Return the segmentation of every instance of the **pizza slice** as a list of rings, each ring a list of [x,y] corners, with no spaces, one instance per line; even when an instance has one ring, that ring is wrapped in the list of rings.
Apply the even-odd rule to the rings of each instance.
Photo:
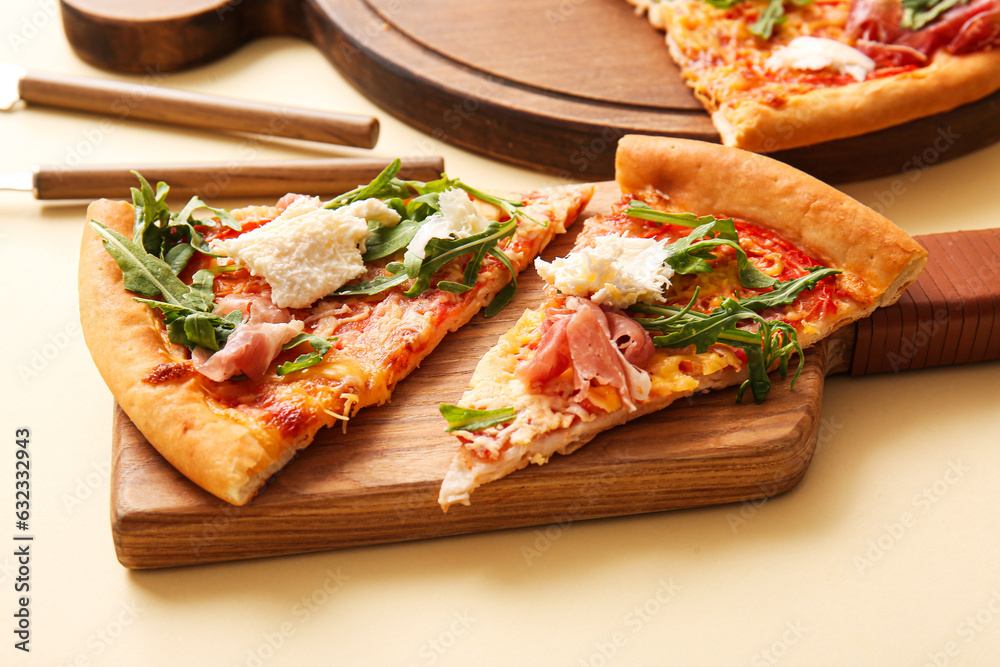
[[[713,389],[741,385],[739,393],[763,401],[770,387],[769,369],[792,374],[792,358],[802,365],[802,350],[843,326],[895,301],[925,266],[926,252],[893,223],[829,186],[771,158],[713,144],[677,139],[625,136],[618,145],[615,176],[624,196],[611,212],[586,220],[568,256],[535,265],[547,284],[543,304],[526,312],[482,359],[458,405],[442,405],[441,410],[461,444],[441,486],[439,502],[444,510],[454,503],[468,504],[473,489],[533,463],[544,464],[554,453],[570,454],[602,431],[663,408],[677,399]]]
[[[710,114],[724,144],[758,152],[770,152],[868,133],[956,108],[1000,90],[1000,0],[790,0],[628,0],[646,13],[652,25],[665,31],[670,54],[681,69],[682,76]]]
[[[243,505],[323,427],[346,422],[363,407],[387,402],[393,390],[448,333],[462,326],[484,305],[489,316],[504,305],[516,289],[516,276],[555,235],[565,231],[588,202],[593,186],[566,186],[497,198],[448,177],[427,183],[398,179],[398,160],[372,182],[328,201],[304,195],[286,195],[273,206],[251,206],[230,211],[208,207],[196,197],[178,213],[166,206],[167,185],[134,187],[132,203],[101,200],[90,205],[82,244],[79,280],[81,318],[86,341],[96,364],[117,401],[150,443],[185,476],[218,498]]]

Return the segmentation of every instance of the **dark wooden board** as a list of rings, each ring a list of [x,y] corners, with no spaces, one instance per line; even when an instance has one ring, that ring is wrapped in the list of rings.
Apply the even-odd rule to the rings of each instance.
[[[494,158],[580,180],[601,180],[613,177],[613,157],[617,140],[626,133],[663,134],[718,142],[718,137],[707,115],[683,83],[660,34],[622,0],[514,0],[472,3],[455,0],[240,0],[177,0],[168,4],[142,0],[61,0],[66,35],[76,52],[89,63],[115,71],[143,73],[151,66],[165,72],[211,62],[262,35],[292,35],[312,41],[358,89],[389,113],[439,139]],[[830,182],[843,182],[915,170],[959,156],[1000,140],[1000,92],[954,110],[874,133],[776,153],[776,157]]]
[[[801,479],[813,455],[819,423],[824,373],[831,369],[825,345],[810,351],[803,374],[793,389],[779,380],[764,404],[735,404],[735,389],[683,400],[664,411],[603,434],[569,457],[555,456],[546,466],[533,466],[476,490],[470,507],[456,506],[444,514],[437,504],[438,489],[459,442],[444,432],[438,403],[458,401],[479,359],[526,309],[540,300],[541,281],[531,269],[522,276],[517,300],[491,320],[480,316],[445,340],[412,375],[398,385],[390,404],[363,410],[345,429],[326,429],[246,507],[233,507],[194,486],[159,456],[120,409],[115,407],[112,464],[112,532],[119,561],[133,568],[161,567],[278,555],[708,505],[769,496],[785,491]],[[582,218],[607,207],[619,194],[615,185],[605,183]],[[557,239],[544,255],[551,258],[565,253],[572,246],[572,232]]]

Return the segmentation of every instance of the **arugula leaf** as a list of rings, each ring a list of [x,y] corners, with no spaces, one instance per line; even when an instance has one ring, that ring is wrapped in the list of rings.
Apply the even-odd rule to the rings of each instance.
[[[369,262],[390,256],[403,249],[408,245],[421,225],[422,220],[412,219],[402,220],[402,221],[393,227],[376,226],[371,237],[366,242],[366,251],[362,258],[365,262]]]
[[[917,31],[935,20],[946,11],[958,5],[967,4],[969,0],[902,0],[903,11],[899,25],[906,30]]]
[[[413,284],[404,294],[409,297],[417,296],[429,288],[432,277],[440,268],[453,259],[469,253],[473,254],[473,259],[469,262],[478,262],[474,270],[477,275],[484,256],[478,251],[481,246],[495,247],[498,242],[513,235],[516,230],[516,217],[503,222],[492,222],[482,232],[458,239],[431,238],[425,247],[425,257],[421,259],[409,251],[404,256],[404,266],[409,277],[414,280]]]
[[[440,414],[447,420],[449,425],[445,432],[452,432],[456,430],[476,431],[513,420],[517,414],[514,407],[491,410],[480,410],[460,407],[456,405],[442,403],[439,407]]]
[[[136,171],[132,171],[141,184],[139,188],[131,188],[134,210],[133,241],[138,244],[149,254],[164,260],[179,275],[195,251],[214,257],[202,234],[195,229],[195,225],[214,226],[215,222],[210,219],[201,220],[193,216],[197,210],[206,209],[215,214],[224,225],[239,232],[241,226],[228,210],[209,206],[197,197],[192,197],[179,213],[172,213],[165,201],[170,189],[168,185],[162,182],[158,183],[155,191],[146,179]]]
[[[784,23],[787,19],[784,7],[784,0],[768,0],[768,4],[760,14],[757,21],[749,26],[750,32],[761,39],[768,40],[772,37],[775,25]],[[705,0],[711,5],[720,9],[729,9],[746,0]],[[791,0],[792,4],[799,7],[809,5],[814,0]]]
[[[115,231],[92,219],[88,225],[102,238],[105,248],[116,262],[123,273],[124,289],[149,297],[161,296],[173,305],[182,305],[182,298],[189,291],[187,286],[177,277],[171,267],[164,261],[146,252],[142,247]]]
[[[329,339],[306,333],[300,333],[283,346],[282,350],[289,350],[303,343],[309,343],[313,348],[313,352],[300,354],[294,361],[286,362],[278,366],[276,373],[281,376],[310,367],[319,363],[323,357],[332,347],[332,343],[336,338]]]
[[[406,182],[395,178],[401,168],[401,159],[396,159],[368,184],[359,186],[334,198],[325,204],[325,208],[334,210],[354,202],[370,198],[387,199],[408,197],[409,193]]]
[[[758,403],[765,399],[771,386],[766,371],[777,362],[782,377],[786,377],[790,355],[794,353],[799,356],[799,365],[792,382],[797,378],[803,367],[804,360],[794,327],[784,322],[767,320],[757,312],[768,308],[792,303],[802,292],[812,290],[822,278],[841,273],[838,269],[812,267],[807,275],[779,284],[773,291],[743,299],[730,297],[709,314],[691,310],[699,290],[684,308],[638,304],[629,307],[630,311],[659,316],[652,318],[636,318],[645,329],[661,334],[653,337],[654,346],[680,348],[693,345],[698,352],[704,352],[713,344],[720,342],[742,349],[747,354],[748,379],[740,388],[737,401],[749,387]],[[747,322],[756,326],[756,332],[745,327]]]
[[[722,245],[731,247],[737,252],[737,264],[741,285],[750,288],[765,288],[775,285],[777,281],[756,268],[738,242],[738,236],[733,218],[716,218],[710,215],[698,217],[690,213],[666,213],[652,208],[640,201],[631,201],[625,211],[626,215],[662,224],[678,224],[695,228],[689,234],[666,246],[668,254],[667,262],[678,274],[691,274],[711,272],[712,268],[708,261],[717,258],[709,251]]]
[[[783,0],[769,0],[768,6],[762,11],[757,21],[748,27],[751,33],[765,40],[769,40],[773,34],[774,26],[786,22],[787,18],[785,13]]]

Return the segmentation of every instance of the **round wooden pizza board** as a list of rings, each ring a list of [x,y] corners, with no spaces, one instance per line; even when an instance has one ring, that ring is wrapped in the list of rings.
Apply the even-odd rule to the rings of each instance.
[[[613,178],[613,158],[618,139],[626,133],[661,134],[719,142],[708,116],[684,84],[667,51],[663,37],[622,0],[512,0],[490,3],[471,3],[454,0],[176,0],[168,4],[146,0],[61,0],[66,36],[80,57],[97,66],[121,72],[170,71],[212,62],[260,35],[291,35],[312,41],[354,85],[385,111],[439,139],[503,161],[556,174],[566,179],[599,180]],[[874,133],[776,153],[776,157],[829,182],[843,182],[919,170],[1000,140],[1000,92],[953,110]]]

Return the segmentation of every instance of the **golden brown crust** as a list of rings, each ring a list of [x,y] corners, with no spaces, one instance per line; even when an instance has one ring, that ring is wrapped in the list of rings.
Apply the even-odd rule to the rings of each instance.
[[[725,144],[757,152],[770,152],[819,143],[845,137],[865,134],[950,110],[984,97],[1000,89],[1000,49],[958,56],[938,51],[930,65],[913,71],[838,87],[824,88],[791,97],[784,106],[777,108],[751,100],[725,103],[710,115]]]
[[[616,161],[617,182],[623,191],[670,210],[736,218],[773,231],[821,261],[844,271],[855,300],[838,305],[836,314],[799,333],[799,342],[805,347],[830,334],[835,329],[897,299],[926,263],[926,252],[905,233],[882,216],[819,181],[773,159],[742,150],[689,140],[629,135],[620,139]],[[491,431],[461,434],[465,438],[443,482],[438,500],[444,510],[456,503],[467,504],[474,488],[524,467],[530,462],[543,463],[554,453],[571,453],[602,431],[663,408],[682,397],[738,384],[747,378],[746,364],[721,357],[717,366],[709,367],[698,363],[685,370],[680,363],[652,363],[644,369],[654,377],[650,396],[636,402],[636,410],[604,408],[591,412],[567,397],[571,392],[553,388],[553,378],[543,386],[530,385],[515,375],[520,359],[528,359],[540,341],[545,308],[527,312],[481,360],[460,405],[479,409],[516,408],[515,419]],[[663,350],[663,362],[688,355],[682,350]],[[597,227],[587,222],[577,242]]]
[[[447,333],[462,326],[510,280],[502,264],[481,271],[475,288],[460,296],[444,292],[425,298],[407,299],[393,292],[376,304],[371,322],[356,336],[342,336],[344,347],[304,372],[277,378],[271,369],[260,382],[215,384],[194,372],[171,375],[168,381],[147,381],[164,364],[182,365],[188,358],[187,351],[166,341],[163,325],[152,309],[135,301],[123,288],[121,272],[97,235],[87,226],[82,241],[79,280],[80,308],[84,334],[94,361],[119,404],[147,439],[178,471],[209,492],[237,506],[247,503],[273,473],[279,470],[325,426],[354,414],[359,407],[387,402],[394,385],[417,367]],[[548,226],[531,221],[519,226],[514,238],[518,243],[508,256],[517,270],[523,269],[546,243],[573,221],[589,200],[594,187],[585,185],[551,189],[530,195],[528,207],[537,220],[549,219]],[[134,210],[129,203],[100,200],[89,207],[87,220],[96,220],[126,236],[131,236]],[[268,402],[287,406],[298,416],[295,428],[288,435],[265,414],[247,405],[266,393]],[[399,326],[405,315],[407,326]]]
[[[624,193],[639,193],[650,190],[669,198],[670,206],[682,211],[742,219],[762,227],[772,229],[818,259],[861,279],[865,285],[855,294],[867,307],[849,313],[851,321],[896,300],[926,265],[926,253],[911,237],[884,217],[828,185],[784,163],[743,150],[690,140],[629,135],[619,142],[616,163],[617,180]],[[838,320],[838,326],[850,320]]]
[[[223,499],[238,505],[246,503],[274,470],[280,468],[305,442],[287,442],[273,456],[250,429],[209,406],[197,378],[154,385],[142,380],[160,364],[182,361],[186,357],[178,349],[164,344],[160,325],[151,309],[133,300],[132,295],[123,290],[121,272],[95,233],[88,227],[83,235],[79,279],[79,294],[82,327],[88,347],[101,374],[117,401],[145,436],[170,463],[195,483]],[[100,199],[89,206],[86,220],[96,220],[127,236],[131,234],[133,216],[131,204]]]
[[[671,55],[691,89],[708,111],[725,145],[766,153],[865,134],[948,111],[984,97],[1000,89],[1000,48],[958,55],[937,51],[927,66],[841,85],[804,83],[794,76],[789,80],[762,78],[768,56],[800,34],[818,36],[853,44],[852,38],[844,34],[850,3],[815,3],[792,9],[786,22],[776,27],[774,37],[765,42],[752,36],[746,25],[747,16],[735,17],[700,0],[674,0],[652,4],[647,0],[628,0],[641,13],[646,12],[652,26],[667,31],[666,40]]]

